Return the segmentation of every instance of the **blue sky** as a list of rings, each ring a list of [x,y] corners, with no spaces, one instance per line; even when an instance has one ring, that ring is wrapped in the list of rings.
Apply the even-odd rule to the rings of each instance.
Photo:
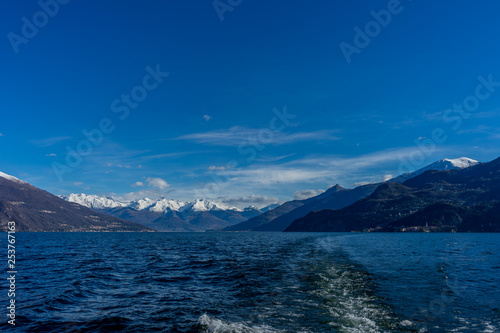
[[[484,162],[499,157],[500,89],[498,2],[444,1],[435,4],[422,1],[288,1],[232,0],[208,1],[61,1],[42,1],[51,15],[44,14],[38,1],[9,1],[1,14],[0,93],[0,169],[55,194],[81,192],[130,198],[162,196],[188,201],[201,196],[241,205],[258,205],[311,195],[337,183],[349,188],[361,183],[380,181],[443,158],[470,157]],[[93,142],[81,131],[94,132]]]

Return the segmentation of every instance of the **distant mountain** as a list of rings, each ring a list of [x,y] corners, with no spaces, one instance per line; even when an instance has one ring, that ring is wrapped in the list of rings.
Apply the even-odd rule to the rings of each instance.
[[[225,228],[224,231],[283,231],[296,219],[301,217],[314,210],[318,210],[328,208],[341,208],[360,199],[372,193],[379,184],[373,184],[362,186],[352,190],[344,188],[337,184],[319,195],[314,197],[302,200],[297,200],[286,202],[282,205],[274,209],[253,218],[230,227]]]
[[[83,206],[93,209],[103,209],[119,207],[125,207],[126,204],[117,201],[110,197],[81,194],[71,194],[67,196],[59,196],[67,201],[77,203]]]
[[[269,223],[257,227],[252,230],[257,231],[283,231],[295,220],[304,216],[313,211],[325,209],[339,209],[347,206],[371,194],[380,184],[379,183],[360,186],[353,189],[347,189],[343,188],[339,185],[337,185],[323,193],[322,195],[305,200],[304,204],[287,213],[276,218]]]
[[[442,171],[447,170],[468,168],[468,167],[476,165],[481,162],[465,157],[454,159],[442,159],[422,168],[415,171],[406,173],[394,178],[388,181],[402,183],[407,180],[411,178],[415,177],[429,170],[438,170]]]
[[[223,229],[226,231],[282,231],[292,224],[293,221],[302,217],[313,211],[328,209],[341,209],[355,202],[372,194],[381,183],[375,183],[361,186],[351,189],[346,189],[337,184],[318,196],[303,200],[290,201],[268,212],[230,227]],[[416,171],[404,174],[389,181],[392,182],[403,182],[428,170],[447,170],[464,168],[478,164],[480,162],[467,158],[463,157],[458,159],[442,159]]]
[[[271,210],[276,208],[280,206],[280,204],[276,203],[269,205],[258,210],[261,211],[263,213],[264,213]]]
[[[99,212],[109,214],[124,219],[140,223],[160,231],[196,231],[217,230],[244,221],[262,213],[254,207],[250,207],[243,209],[232,207],[216,202],[204,199],[200,199],[190,202],[186,202],[164,198],[154,199],[145,198],[138,200],[127,202],[116,200],[110,197],[82,194],[72,194],[65,196],[60,196],[65,200],[83,205]]]
[[[96,212],[88,208],[75,203],[69,203],[51,194],[14,177],[0,172],[0,231],[6,231],[8,222],[13,221],[16,223],[16,231],[152,231],[151,229],[137,223],[131,222],[115,217]]]
[[[225,231],[252,231],[256,228],[260,226],[268,224],[278,217],[283,215],[303,205],[303,200],[296,200],[292,201],[286,202],[285,203],[273,209],[249,219],[232,226],[222,229]]]
[[[360,200],[349,206],[339,210],[328,209],[314,212],[294,221],[285,231],[449,231],[453,230],[461,232],[500,232],[500,158],[488,163],[478,163],[463,169],[429,170],[406,181],[402,184],[390,182],[382,184],[368,197]]]

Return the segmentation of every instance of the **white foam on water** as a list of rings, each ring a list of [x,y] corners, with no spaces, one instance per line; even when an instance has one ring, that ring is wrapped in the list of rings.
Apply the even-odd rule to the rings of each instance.
[[[281,330],[277,330],[265,325],[259,326],[249,326],[242,323],[236,323],[226,322],[216,318],[211,317],[204,313],[198,320],[198,324],[202,326],[203,332],[210,333],[266,333],[285,332]]]
[[[496,331],[500,328],[498,327],[493,326],[490,322],[486,322],[485,324],[486,326],[484,330],[483,331],[483,332],[487,333],[491,333],[498,332]]]
[[[500,325],[492,323],[486,320],[482,320],[478,318],[476,322],[472,322],[461,317],[454,317],[459,320],[462,325],[449,331],[452,332],[459,332],[470,331],[488,333],[500,332]]]
[[[403,326],[410,326],[414,324],[410,321],[408,320],[404,320],[400,322],[400,325]]]
[[[363,276],[357,272],[344,271],[332,267],[331,269],[321,276],[323,280],[319,287],[314,293],[326,301],[323,304],[332,317],[331,325],[343,332],[379,332],[383,331],[376,322],[389,318],[390,315],[388,311],[376,303],[376,299],[363,290],[364,286]]]
[[[365,332],[382,332],[387,331],[387,327],[380,327],[380,322],[394,322],[394,317],[389,308],[384,307],[380,302],[378,298],[370,293],[371,288],[366,274],[347,262],[345,263],[330,263],[330,267],[325,268],[322,273],[318,274],[319,280],[315,289],[312,293],[317,297],[324,300],[321,306],[328,312],[332,318],[330,325],[341,332],[348,332],[352,333]],[[336,249],[335,238],[330,242],[323,241],[317,244],[320,250],[325,250],[329,252]],[[407,321],[404,326],[410,326],[414,323]]]

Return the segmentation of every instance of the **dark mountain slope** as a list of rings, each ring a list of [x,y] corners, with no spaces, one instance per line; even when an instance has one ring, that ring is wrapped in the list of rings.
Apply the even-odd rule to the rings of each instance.
[[[37,188],[27,183],[13,181],[0,177],[0,230],[6,231],[7,226],[7,222],[12,221],[16,222],[16,231],[151,231],[151,229],[137,223],[126,221],[122,219],[97,212],[77,204],[67,202],[47,192]]]
[[[334,186],[324,193],[322,195],[306,200],[304,205],[300,206],[289,212],[278,217],[266,224],[254,228],[255,231],[283,231],[295,220],[304,216],[311,212],[326,209],[340,209],[370,195],[380,184],[370,184],[368,185],[360,186],[353,189],[347,189],[343,188],[339,185]]]
[[[345,189],[338,185],[334,186],[318,196],[300,201],[304,204],[290,211],[282,210],[275,211],[274,217],[270,219],[266,216],[267,222],[257,219],[241,224],[244,230],[267,231],[282,231],[288,227],[293,221],[304,216],[313,211],[327,209],[340,209],[370,195],[382,183],[377,183],[357,187],[351,190]],[[393,182],[400,183],[419,175],[429,170],[449,170],[466,168],[480,163],[468,158],[463,157],[456,159],[444,159],[437,161],[418,170],[401,175],[388,181]],[[234,226],[231,230],[239,228],[241,226]]]
[[[370,196],[340,210],[325,210],[311,213],[300,219],[295,220],[286,231],[360,231],[364,230],[381,231],[406,231],[414,227],[422,227],[428,224],[431,231],[500,231],[500,215],[495,215],[498,210],[500,198],[500,158],[488,163],[484,163],[464,169],[458,170],[435,171],[431,170],[401,184],[391,183],[386,183],[382,185]]]
[[[276,218],[291,211],[296,208],[302,206],[305,202],[302,200],[296,200],[287,202],[280,206],[257,216],[232,226],[225,228],[224,231],[250,231],[262,225],[266,224],[270,222]]]

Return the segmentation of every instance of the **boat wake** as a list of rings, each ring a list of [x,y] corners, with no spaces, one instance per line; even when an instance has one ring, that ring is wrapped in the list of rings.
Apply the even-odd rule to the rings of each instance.
[[[226,322],[216,318],[211,317],[204,313],[198,320],[198,324],[201,329],[201,332],[212,333],[269,333],[284,332],[286,331],[272,329],[271,327],[265,326],[249,326],[242,323],[236,323]]]

